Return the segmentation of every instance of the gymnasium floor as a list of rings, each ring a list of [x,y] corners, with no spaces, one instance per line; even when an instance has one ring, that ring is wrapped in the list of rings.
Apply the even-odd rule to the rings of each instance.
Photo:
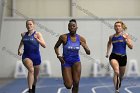
[[[112,79],[111,77],[99,77],[93,78],[94,77],[90,78],[81,78],[80,85],[79,93],[114,93],[114,91]],[[37,84],[37,92],[35,93],[69,93],[69,92],[63,85],[63,83],[62,78],[40,78]],[[25,78],[19,78],[21,79],[16,79],[12,80],[5,84],[3,83],[0,84],[0,93],[26,93],[27,89],[27,83]],[[140,77],[138,78],[128,78],[128,77],[123,80],[121,90],[120,88],[120,93],[140,93]]]

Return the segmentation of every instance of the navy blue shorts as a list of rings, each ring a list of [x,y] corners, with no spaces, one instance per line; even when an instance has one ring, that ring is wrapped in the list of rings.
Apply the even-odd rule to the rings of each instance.
[[[79,57],[77,58],[68,59],[64,58],[65,63],[63,64],[61,64],[63,68],[64,67],[72,67],[76,62],[80,62],[80,58]]]
[[[73,57],[63,57],[63,58],[65,62],[66,63],[62,64],[61,63],[62,67],[72,67],[76,62],[80,62],[80,60],[79,56],[75,56]]]
[[[22,60],[24,63],[24,59],[27,58],[31,59],[33,63],[33,66],[40,65],[41,63],[41,59],[40,54],[34,55],[36,54],[23,54],[22,56]]]
[[[61,64],[63,68],[64,67],[72,67],[76,62],[80,62],[81,61],[78,61],[74,62],[66,62],[63,64]]]

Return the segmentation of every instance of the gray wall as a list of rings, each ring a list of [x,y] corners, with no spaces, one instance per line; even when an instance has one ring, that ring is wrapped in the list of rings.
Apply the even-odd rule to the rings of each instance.
[[[16,64],[16,62],[20,59],[17,55],[17,51],[19,43],[21,38],[20,34],[25,31],[26,31],[25,23],[25,19],[13,19],[15,18],[10,19],[6,19],[5,18],[2,26],[2,31],[1,35],[2,35],[0,43],[0,77],[13,77]],[[85,19],[79,18],[78,20],[77,18],[78,25],[78,29],[77,33],[80,34],[86,38],[88,44],[90,49],[91,49],[91,53],[90,57],[95,58],[93,59],[98,59],[104,64],[108,64],[108,59],[105,58],[106,48],[106,44],[108,40],[109,35],[113,34],[115,31],[111,28],[116,20],[117,19],[111,18],[105,18],[103,22],[103,20],[98,20],[89,18]],[[35,19],[37,23],[36,28],[36,30],[41,32],[42,33],[47,45],[47,49],[40,48],[41,53],[42,57],[42,61],[44,60],[48,60],[51,62],[51,66],[52,76],[55,77],[61,77],[60,63],[56,57],[53,48],[59,35],[68,32],[67,27],[68,22],[69,18],[56,19],[58,18],[53,19],[49,18],[51,19]],[[128,28],[127,32],[132,35],[133,35],[134,44],[134,48],[133,50],[129,50],[129,48],[127,52],[128,54],[128,61],[131,59],[136,59],[139,64],[140,57],[137,55],[139,55],[140,47],[139,49],[140,43],[139,39],[140,31],[139,33],[140,25],[140,18],[122,18],[122,20],[127,24]],[[95,60],[89,60],[89,56],[84,56],[83,54],[84,52],[81,46],[81,53],[80,51],[81,56],[82,68],[82,76],[90,76],[91,64],[95,62]]]
[[[3,19],[3,14],[4,10],[3,6],[4,0],[0,0],[0,39],[1,37],[1,27]]]
[[[71,6],[70,1],[75,1],[76,4],[82,8],[89,11],[94,14],[101,17],[103,16],[106,17],[125,17],[140,16],[140,10],[139,12],[140,6],[140,0],[5,0],[7,1],[5,7],[5,16],[12,16],[12,14],[13,10],[9,10],[8,6],[9,7],[13,8],[12,7],[16,10],[20,11],[22,13],[27,16],[40,18],[53,17],[69,17],[70,15]],[[76,8],[74,12],[75,16],[78,17],[87,17],[90,15],[88,15],[83,12],[78,8]],[[14,16],[16,16],[17,17],[19,15],[14,14]]]

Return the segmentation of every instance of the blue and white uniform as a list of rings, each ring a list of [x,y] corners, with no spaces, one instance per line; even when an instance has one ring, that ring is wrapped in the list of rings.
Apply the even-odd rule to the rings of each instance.
[[[26,58],[28,58],[32,60],[34,66],[39,65],[40,65],[41,61],[41,58],[39,48],[39,43],[34,37],[35,32],[36,34],[36,30],[31,36],[28,36],[28,32],[26,32],[23,38],[24,50],[22,57],[22,61],[23,60]]]
[[[76,34],[76,40],[77,41],[73,42],[70,37],[70,33],[68,33],[67,36],[67,41],[65,45],[63,45],[63,55],[65,63],[65,64],[62,65],[68,67],[74,66],[72,65],[76,62],[80,62],[79,52],[80,48],[80,39],[79,35]]]
[[[112,37],[112,41],[113,47],[112,52],[109,59],[111,62],[111,59],[116,59],[119,63],[120,66],[125,66],[127,62],[126,49],[126,42],[123,36],[122,35],[116,36],[115,35]]]
[[[112,53],[123,55],[126,55],[126,42],[123,37],[124,36],[120,35],[118,36],[113,36],[112,38],[112,42],[113,46]]]

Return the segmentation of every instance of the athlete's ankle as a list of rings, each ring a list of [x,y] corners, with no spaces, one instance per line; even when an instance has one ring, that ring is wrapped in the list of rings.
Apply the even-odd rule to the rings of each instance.
[[[119,93],[119,90],[115,90],[115,93]]]
[[[30,90],[29,88],[28,93],[33,93],[31,88]]]
[[[34,85],[32,85],[32,92],[35,93],[36,86]]]

